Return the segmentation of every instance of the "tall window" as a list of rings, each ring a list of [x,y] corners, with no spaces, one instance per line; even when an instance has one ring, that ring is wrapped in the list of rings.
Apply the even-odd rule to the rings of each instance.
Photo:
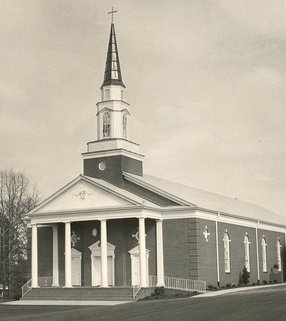
[[[224,256],[225,272],[230,272],[230,240],[231,242],[229,235],[227,231],[224,234],[223,243],[224,241]]]
[[[281,243],[279,238],[278,237],[276,244],[277,253],[277,257],[278,271],[281,271],[282,270],[281,263]]]
[[[250,243],[248,235],[246,234],[244,238],[245,257],[245,266],[248,272],[250,272]]]
[[[105,100],[110,100],[110,91],[111,90],[107,89],[103,92],[105,92]]]
[[[104,112],[103,117],[103,137],[105,138],[110,137],[111,123],[111,117],[110,112]]]
[[[126,138],[127,138],[127,113],[124,113],[123,116],[123,137]]]
[[[124,98],[124,92],[125,91],[121,90],[121,99],[123,102]]]
[[[262,250],[262,258],[263,268],[263,272],[267,272],[267,255],[266,246],[267,246],[265,237],[263,235],[262,240],[262,244],[261,242]]]

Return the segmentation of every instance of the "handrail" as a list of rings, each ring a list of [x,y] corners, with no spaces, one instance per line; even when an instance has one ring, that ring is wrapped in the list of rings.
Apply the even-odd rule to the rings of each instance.
[[[30,280],[27,280],[29,281],[25,283],[22,287],[22,297],[23,297],[30,291],[32,287],[31,288],[32,280],[31,278]]]
[[[141,286],[139,285],[134,285],[132,289],[133,289],[133,299],[136,299],[136,297],[141,289]]]
[[[205,293],[206,291],[206,281],[188,279],[169,277],[165,276],[164,279],[165,288],[175,289],[187,291],[196,291],[201,293]],[[149,277],[149,282],[150,286],[156,286],[157,282],[157,276],[151,275]]]

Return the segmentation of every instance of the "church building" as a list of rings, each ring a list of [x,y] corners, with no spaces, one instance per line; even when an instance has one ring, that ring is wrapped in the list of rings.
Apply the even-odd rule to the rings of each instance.
[[[30,233],[29,241],[30,245],[31,279],[23,288],[24,299],[44,297],[57,298],[57,291],[71,289],[79,291],[82,298],[93,299],[92,290],[132,289],[133,299],[140,290],[160,286],[189,290],[193,288],[203,292],[206,286],[227,286],[231,284],[238,284],[244,266],[250,274],[250,283],[282,282],[284,278],[284,255],[286,228],[286,218],[263,208],[252,204],[188,186],[188,182],[183,185],[145,174],[144,169],[144,157],[140,152],[139,144],[130,140],[130,122],[132,122],[132,108],[125,98],[126,89],[122,76],[114,24],[112,21],[103,82],[100,88],[100,100],[97,104],[97,139],[87,143],[87,149],[83,154],[83,173],[78,176],[44,201],[28,214],[26,218]]]

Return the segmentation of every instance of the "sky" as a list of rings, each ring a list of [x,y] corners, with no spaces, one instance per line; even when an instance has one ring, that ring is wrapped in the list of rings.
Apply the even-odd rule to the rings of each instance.
[[[96,140],[96,104],[100,99],[100,89],[103,79],[110,26],[110,17],[107,13],[113,5],[118,11],[114,18],[123,80],[126,86],[126,99],[131,105],[131,139],[141,145],[141,151],[145,155],[144,172],[152,175],[254,203],[286,216],[286,91],[285,87],[286,71],[286,0],[191,0],[28,0],[0,0],[0,145],[1,149],[0,170],[12,168],[25,173],[32,183],[37,184],[42,200],[82,173],[82,153],[86,151],[86,142]]]

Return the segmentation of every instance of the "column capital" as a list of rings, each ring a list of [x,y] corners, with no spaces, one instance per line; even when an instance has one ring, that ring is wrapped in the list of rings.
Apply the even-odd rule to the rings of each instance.
[[[157,222],[163,222],[163,218],[158,218],[154,220]]]

